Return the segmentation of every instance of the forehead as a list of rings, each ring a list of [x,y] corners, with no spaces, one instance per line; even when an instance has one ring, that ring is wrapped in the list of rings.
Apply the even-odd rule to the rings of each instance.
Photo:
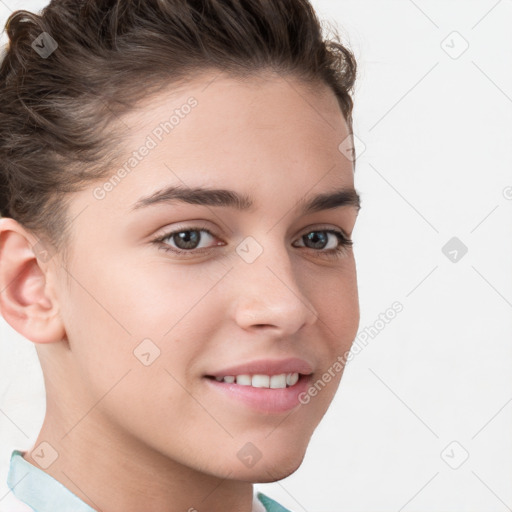
[[[254,198],[259,194],[278,202],[283,193],[295,202],[315,186],[315,193],[353,186],[353,164],[338,148],[350,134],[334,94],[327,86],[304,84],[296,78],[265,74],[241,79],[217,73],[212,73],[162,91],[144,101],[120,120],[125,126],[127,135],[123,143],[123,156],[115,169],[102,180],[102,184],[112,183],[104,200],[92,204],[99,210],[115,215],[127,214],[140,198],[166,186],[230,188]]]
[[[174,152],[179,153],[179,145],[185,138],[189,144],[199,143],[207,150],[209,141],[215,147],[235,149],[227,137],[236,137],[236,142],[255,143],[258,132],[277,143],[285,143],[290,146],[293,137],[298,143],[303,136],[312,144],[338,145],[348,134],[348,128],[333,91],[325,84],[304,83],[295,77],[268,72],[239,77],[217,72],[207,72],[192,80],[163,90],[141,103],[121,120],[129,127],[127,146],[134,147],[147,135],[151,134],[160,142],[176,142]],[[255,138],[245,139],[247,134],[251,134]],[[224,142],[222,147],[215,146],[219,142]]]

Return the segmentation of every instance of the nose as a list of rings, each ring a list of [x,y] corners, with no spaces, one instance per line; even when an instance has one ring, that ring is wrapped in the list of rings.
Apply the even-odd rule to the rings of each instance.
[[[236,296],[234,302],[234,317],[237,324],[245,330],[266,330],[276,337],[285,337],[293,334],[305,326],[314,324],[318,317],[318,313],[301,288],[299,276],[293,267],[286,249],[271,251],[268,246],[263,253],[256,261],[249,263],[238,261],[235,272],[231,273],[231,278],[236,280]]]

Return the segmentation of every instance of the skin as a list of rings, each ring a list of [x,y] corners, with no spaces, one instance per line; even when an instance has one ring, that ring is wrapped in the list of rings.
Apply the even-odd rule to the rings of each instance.
[[[47,441],[59,456],[45,471],[94,508],[109,512],[151,510],[155,512],[251,510],[252,482],[276,481],[293,473],[302,462],[310,437],[333,399],[342,371],[308,403],[283,414],[265,414],[213,392],[202,377],[209,372],[251,360],[301,357],[313,365],[313,383],[350,347],[360,325],[355,261],[352,248],[346,247],[340,255],[328,257],[322,249],[306,247],[302,235],[327,229],[341,230],[351,237],[358,212],[352,205],[301,215],[299,200],[353,185],[353,164],[337,148],[350,132],[331,90],[319,84],[314,91],[294,78],[262,73],[245,81],[214,73],[203,75],[183,88],[160,93],[121,119],[129,129],[125,142],[127,157],[143,144],[148,134],[193,95],[199,104],[100,201],[92,194],[98,182],[70,197],[71,243],[67,262],[58,252],[48,259],[33,250],[38,238],[11,219],[0,219],[0,306],[4,319],[25,337],[35,343],[44,373],[47,396],[46,418],[34,447]],[[167,185],[204,186],[229,189],[251,197],[255,205],[249,210],[173,202],[129,211],[138,200]],[[167,232],[199,226],[213,231],[213,239],[206,234],[200,243],[210,251],[185,257],[166,251],[151,241]],[[252,264],[244,261],[234,249],[248,236],[253,237],[264,251]],[[160,349],[160,355],[147,367],[132,353],[144,338]],[[261,453],[261,459],[250,469],[236,455],[250,441]],[[29,451],[23,457],[36,466]],[[169,237],[166,246],[177,247]]]

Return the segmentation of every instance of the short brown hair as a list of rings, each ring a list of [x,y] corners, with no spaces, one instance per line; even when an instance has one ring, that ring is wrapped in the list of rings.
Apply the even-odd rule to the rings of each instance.
[[[66,213],[66,200],[69,194],[104,176],[114,162],[120,146],[122,131],[112,129],[113,124],[139,101],[165,87],[181,84],[207,70],[218,70],[234,76],[249,76],[259,71],[270,70],[297,77],[307,84],[325,84],[333,90],[351,132],[353,105],[351,95],[356,75],[356,63],[351,51],[344,46],[335,30],[330,39],[324,39],[320,22],[308,0],[53,0],[39,15],[22,10],[15,11],[5,24],[9,43],[0,66],[0,215],[11,217],[59,250],[65,249],[70,221]],[[48,35],[57,42],[58,48],[50,54],[42,57],[33,43],[44,38]]]

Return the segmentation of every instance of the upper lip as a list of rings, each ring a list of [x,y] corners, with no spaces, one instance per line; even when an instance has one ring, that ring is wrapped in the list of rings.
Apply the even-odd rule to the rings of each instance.
[[[223,369],[206,374],[207,376],[218,377],[261,374],[269,376],[290,373],[299,373],[307,376],[313,372],[312,367],[308,362],[300,358],[293,357],[293,358],[282,359],[278,360],[266,359],[255,360],[234,366],[227,367]]]

